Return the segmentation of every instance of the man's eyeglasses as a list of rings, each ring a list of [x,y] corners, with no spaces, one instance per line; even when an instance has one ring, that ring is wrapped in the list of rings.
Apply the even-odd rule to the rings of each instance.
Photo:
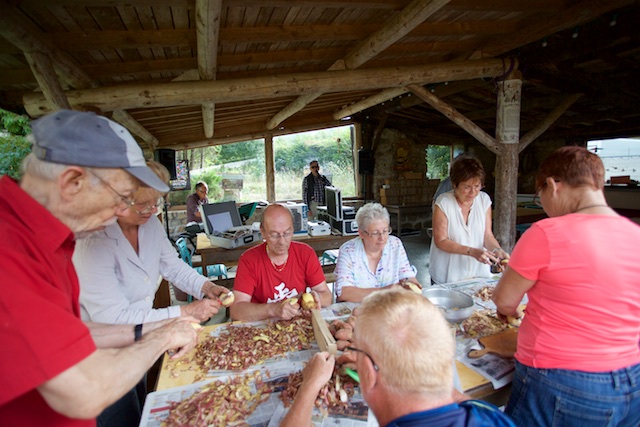
[[[266,235],[267,238],[272,241],[277,241],[281,238],[286,240],[290,239],[293,235],[294,233],[290,231],[281,234],[277,233],[271,233]]]
[[[310,166],[310,169],[319,169],[319,166],[317,165],[313,166]]]
[[[373,359],[368,353],[363,350],[355,348],[355,347],[348,346],[344,348],[350,351],[359,352],[363,354],[368,357],[371,361],[374,369],[375,371],[379,371],[379,367],[378,366],[374,361]]]
[[[369,232],[365,230],[363,230],[364,233],[370,237],[375,238],[377,238],[383,236],[387,236],[392,232],[392,228],[390,227],[381,231]]]
[[[135,213],[142,215],[150,213],[154,209],[159,209],[164,203],[164,199],[161,197],[159,197],[154,204],[147,205],[146,202],[140,203],[136,203],[135,207],[136,207],[135,211],[137,212]]]
[[[116,190],[107,182],[94,172],[90,169],[86,169],[86,170],[99,180],[101,183],[111,189],[116,195],[120,197],[121,201],[122,204],[126,205],[126,209],[127,208],[134,206],[136,203],[135,199],[130,198],[125,196],[121,194]]]

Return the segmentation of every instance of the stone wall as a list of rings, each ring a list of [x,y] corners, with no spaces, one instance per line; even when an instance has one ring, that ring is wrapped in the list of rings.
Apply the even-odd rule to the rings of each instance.
[[[402,228],[410,228],[416,230],[425,230],[431,226],[431,201],[440,180],[430,180],[426,178],[426,162],[425,145],[402,132],[392,129],[385,129],[382,134],[375,155],[375,166],[372,181],[375,200],[384,205],[425,205],[424,213],[403,216]]]

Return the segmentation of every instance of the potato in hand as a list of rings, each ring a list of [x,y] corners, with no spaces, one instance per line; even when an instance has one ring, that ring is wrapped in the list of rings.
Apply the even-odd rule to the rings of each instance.
[[[229,292],[224,294],[222,294],[218,297],[221,303],[224,307],[228,307],[232,305],[235,299],[233,292]]]
[[[316,307],[316,303],[314,298],[312,294],[310,293],[303,293],[301,297],[301,306],[304,310],[308,310],[315,309]]]

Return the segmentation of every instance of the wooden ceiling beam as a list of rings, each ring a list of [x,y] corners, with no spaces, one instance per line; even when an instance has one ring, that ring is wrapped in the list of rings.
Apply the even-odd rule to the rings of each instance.
[[[520,138],[518,145],[518,151],[521,152],[531,143],[541,135],[563,114],[579,99],[584,95],[581,94],[571,94],[553,110],[535,127]]]
[[[32,24],[26,20],[3,0],[0,0],[0,7],[3,11],[0,15],[0,34],[22,50],[31,66],[33,71],[46,99],[50,102],[52,107],[51,112],[63,108],[68,109],[72,108],[58,80],[57,74],[72,86],[80,89],[95,88],[100,84],[84,72],[73,59],[50,43],[46,36]],[[130,130],[139,136],[150,145],[157,145],[158,141],[147,132],[141,131],[142,126],[133,124],[134,120],[124,112],[120,115],[126,118],[128,123],[133,126]],[[94,109],[94,105],[75,104],[73,107],[79,110]]]
[[[216,79],[217,67],[217,57],[221,16],[222,0],[196,0],[196,19],[198,64],[199,76],[200,80],[205,81],[211,81]],[[206,138],[211,138],[214,134],[214,128],[215,106],[214,102],[206,102],[202,104],[202,112],[203,126]]]
[[[414,28],[447,4],[451,0],[414,0],[400,12],[394,16],[381,28],[362,40],[353,48],[347,54],[343,60],[339,60],[329,67],[329,71],[341,69],[353,70],[359,67],[406,35]],[[265,125],[268,130],[273,129],[286,119],[299,111],[323,93],[321,91],[309,94],[302,95],[270,119]]]
[[[553,15],[543,22],[536,21],[507,37],[492,41],[482,47],[483,53],[492,56],[497,56],[535,41],[545,39],[543,38],[555,33],[582,25],[595,19],[601,15],[634,3],[637,0],[609,0],[605,2],[598,0],[587,0],[576,4]]]
[[[455,109],[431,93],[430,91],[419,85],[407,85],[412,92],[456,124],[479,141],[490,150],[495,153],[499,153],[500,144],[494,138],[489,135],[482,129]]]
[[[59,80],[47,55],[39,52],[24,52],[25,57],[30,66],[31,70],[44,94],[45,97],[49,102],[54,110],[67,109],[71,109]]]
[[[407,109],[425,102],[419,97],[415,96],[400,97],[404,94],[411,92],[406,88],[395,88],[386,90],[348,106],[334,113],[334,118],[339,119],[359,113],[382,103],[386,105],[381,105],[377,110],[368,112],[374,116],[393,113],[401,109]],[[461,81],[451,84],[438,86],[437,95],[441,98],[445,97],[468,90],[480,84],[480,81]],[[399,98],[387,103],[390,100],[399,96]]]
[[[164,29],[160,30],[87,31],[57,32],[48,33],[51,42],[64,51],[72,52],[93,50],[116,49],[125,46],[132,48],[197,47],[197,34],[191,29]],[[379,30],[379,26],[370,24],[361,25],[340,24],[336,25],[324,25],[220,28],[219,40],[223,44],[252,43],[279,43],[313,41],[357,41],[365,38]],[[477,35],[484,37],[510,34],[517,30],[521,24],[515,20],[501,21],[422,22],[405,35],[412,38]],[[10,46],[0,43],[0,53],[15,53]]]
[[[445,81],[467,80],[486,77],[493,77],[503,74],[503,61],[498,59],[453,62],[412,67],[394,67],[390,68],[334,71],[278,75],[253,78],[205,82],[198,81],[163,83],[132,84],[83,90],[66,91],[71,106],[89,104],[106,111],[118,109],[145,108],[200,104],[206,101],[219,102],[231,102],[289,96],[303,93],[353,91],[399,87],[415,83],[433,83]],[[24,106],[31,116],[39,116],[50,112],[45,99],[39,94],[28,93],[24,97]]]
[[[71,86],[79,89],[93,87],[97,86],[96,82],[80,69],[75,61],[49,41],[35,25],[25,19],[23,15],[17,12],[15,8],[11,6],[4,0],[0,0],[0,34],[3,37],[23,52],[30,53],[37,52],[46,53],[57,75],[66,83]]]
[[[159,142],[157,138],[153,135],[143,126],[132,117],[127,111],[121,110],[114,110],[112,116],[112,118],[121,124],[128,129],[133,133],[137,135],[148,144],[151,150],[155,150],[158,146]]]

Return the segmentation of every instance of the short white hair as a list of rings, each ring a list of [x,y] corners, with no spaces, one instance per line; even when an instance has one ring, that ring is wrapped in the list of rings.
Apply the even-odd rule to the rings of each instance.
[[[379,203],[371,202],[373,203],[368,203],[363,206],[357,211],[355,219],[359,229],[363,230],[367,230],[370,223],[376,220],[385,220],[389,225],[390,221],[390,216],[386,208]]]

